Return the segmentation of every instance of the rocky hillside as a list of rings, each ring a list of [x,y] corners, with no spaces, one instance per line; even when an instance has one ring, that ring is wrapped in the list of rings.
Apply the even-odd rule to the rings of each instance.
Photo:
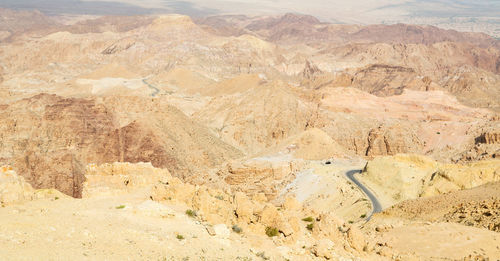
[[[406,200],[384,211],[382,215],[393,217],[399,217],[411,220],[418,220],[448,222],[460,223],[469,226],[474,226],[488,229],[497,232],[499,231],[498,222],[498,201],[500,196],[499,191],[500,182],[490,183],[470,189],[457,191],[441,195],[413,200]]]
[[[41,94],[28,99],[23,99],[3,108],[0,123],[2,127],[0,160],[4,164],[10,164],[36,188],[55,188],[74,197],[81,197],[84,169],[87,163],[126,162],[152,162],[154,166],[168,168],[177,176],[185,178],[206,169],[213,168],[229,159],[242,156],[238,150],[220,141],[206,130],[189,119],[180,111],[166,104],[157,103],[141,105],[141,99],[129,97],[111,98],[103,100],[64,98],[54,95]],[[131,106],[122,107],[117,103],[123,103],[128,100],[128,104],[136,106],[137,111]]]
[[[64,26],[64,31],[42,33],[32,26],[22,36],[0,46],[1,94],[6,98],[2,101],[0,161],[11,165],[36,188],[47,187],[57,188],[70,195],[79,196],[81,192],[82,170],[86,164],[119,161],[151,161],[155,167],[166,167],[176,176],[198,183],[222,182],[215,174],[227,160],[253,156],[279,152],[292,143],[292,139],[318,129],[323,135],[312,135],[300,158],[322,159],[352,155],[369,158],[400,153],[423,153],[446,162],[494,158],[499,148],[490,136],[485,136],[486,146],[475,140],[485,133],[497,133],[498,121],[495,111],[499,101],[497,60],[499,52],[491,40],[481,35],[442,31],[431,27],[391,26],[391,30],[417,35],[409,43],[397,38],[398,33],[389,34],[391,40],[379,39],[376,32],[386,27],[331,25],[320,23],[314,18],[288,14],[282,17],[217,17],[193,22],[189,17],[177,15],[86,19]],[[294,35],[293,30],[312,33],[306,39],[326,38],[315,43],[284,40]],[[332,144],[336,149],[325,148],[325,155],[312,155],[307,147],[322,142]],[[23,13],[9,11],[14,20],[23,17]],[[233,36],[229,27],[241,32]]]
[[[360,176],[362,180],[379,191],[379,195],[383,198],[383,206],[388,207],[404,200],[433,196],[447,193],[464,189],[468,189],[485,184],[489,182],[496,182],[500,181],[500,162],[497,160],[475,162],[462,165],[448,164],[443,164],[426,157],[415,155],[397,155],[386,157],[378,157],[368,163]]]

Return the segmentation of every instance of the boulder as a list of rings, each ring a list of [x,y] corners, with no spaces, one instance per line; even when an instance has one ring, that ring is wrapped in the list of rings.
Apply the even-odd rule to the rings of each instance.
[[[366,242],[364,234],[357,228],[355,227],[350,227],[347,232],[347,239],[352,248],[358,251],[363,251],[366,245]]]
[[[229,238],[230,234],[230,231],[225,224],[218,224],[213,226],[213,230],[216,236],[220,238],[226,239]]]
[[[334,244],[331,240],[327,239],[320,239],[313,247],[312,252],[318,257],[323,258],[330,259],[333,257],[332,254],[332,250],[334,246]]]
[[[253,207],[252,203],[248,197],[242,192],[236,192],[235,196],[234,197],[234,201],[236,205],[236,214],[239,220],[244,221],[242,222],[250,223],[253,217]]]

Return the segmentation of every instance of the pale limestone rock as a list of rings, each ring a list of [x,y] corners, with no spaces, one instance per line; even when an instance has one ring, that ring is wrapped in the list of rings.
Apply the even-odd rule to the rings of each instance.
[[[267,202],[268,200],[265,194],[261,192],[259,193],[257,193],[253,195],[252,200],[260,203]]]
[[[127,163],[115,163],[111,164],[103,164],[99,166],[90,163],[87,167],[85,176],[86,180],[83,185],[82,197],[84,198],[124,194],[140,192],[144,192],[149,193],[155,184],[162,183],[167,183],[171,180],[171,176],[168,170],[155,168],[149,163],[139,163],[135,164]]]
[[[26,200],[31,200],[34,195],[34,191],[30,184],[26,183],[23,177],[17,175],[15,171],[9,166],[0,167],[0,205],[5,205],[17,203],[20,203]]]
[[[435,161],[428,157],[419,155],[407,154],[399,154],[394,156],[378,157],[368,162],[363,173],[359,177],[376,186],[388,201],[386,204],[394,204],[404,200],[437,195],[447,193],[453,191],[472,188],[486,183],[500,181],[500,160],[487,160],[462,164],[445,164]]]
[[[300,209],[301,207],[301,205],[299,201],[294,197],[289,195],[285,198],[285,202],[283,203],[283,207],[285,210],[296,211]]]
[[[276,227],[280,222],[279,223],[279,218],[280,214],[277,209],[273,205],[269,204],[267,204],[264,208],[260,217],[260,222],[265,225],[270,226]]]
[[[213,228],[215,235],[220,238],[225,239],[229,238],[230,235],[230,231],[225,224],[216,224],[218,225],[214,225]]]
[[[366,241],[364,235],[358,228],[351,226],[347,232],[347,237],[348,241],[352,248],[358,251],[363,251],[366,245]]]
[[[286,237],[290,236],[294,233],[294,229],[293,228],[289,222],[281,222],[277,227],[280,232]]]
[[[301,231],[301,219],[299,217],[293,216],[295,217],[290,217],[288,220],[288,224],[290,225],[294,232],[298,232]]]
[[[344,225],[344,222],[334,216],[330,214],[323,214],[319,216],[319,220],[315,224],[312,231],[313,235],[317,238],[325,238],[329,239],[337,244],[343,244],[344,239],[342,231],[338,230]]]
[[[234,199],[236,206],[236,213],[238,217],[238,219],[244,222],[249,223],[253,217],[253,207],[252,203],[248,198],[243,192],[237,192],[234,197]]]
[[[321,239],[315,244],[312,250],[314,254],[318,257],[322,257],[327,259],[331,259],[333,257],[332,254],[332,250],[334,246],[334,244],[331,240],[327,239]]]

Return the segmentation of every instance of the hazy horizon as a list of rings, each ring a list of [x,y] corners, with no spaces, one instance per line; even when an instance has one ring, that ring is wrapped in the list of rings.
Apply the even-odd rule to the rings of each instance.
[[[167,13],[178,13],[193,16],[201,16],[225,14],[265,15],[292,12],[313,15],[324,21],[331,22],[358,23],[374,23],[391,22],[424,17],[443,18],[472,17],[490,17],[494,19],[500,16],[500,0],[489,1],[485,0],[472,1],[456,0],[398,0],[394,1],[386,0],[377,1],[357,0],[347,2],[339,0],[330,1],[320,0],[312,0],[305,3],[299,0],[287,1],[280,0],[276,1],[264,0],[255,1],[237,0],[187,0],[183,1],[167,0],[0,0],[0,7],[22,10],[36,9],[49,15],[70,14],[103,15],[129,15]]]

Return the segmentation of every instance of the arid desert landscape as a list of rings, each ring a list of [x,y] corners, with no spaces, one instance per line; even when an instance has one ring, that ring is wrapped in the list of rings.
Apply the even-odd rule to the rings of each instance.
[[[251,15],[235,14],[185,15],[168,13],[123,15],[49,14],[40,11],[0,8],[0,223],[0,260],[500,260],[500,40],[486,33],[500,29],[490,24],[482,33],[424,25],[407,23],[381,24],[336,23],[297,13]]]

